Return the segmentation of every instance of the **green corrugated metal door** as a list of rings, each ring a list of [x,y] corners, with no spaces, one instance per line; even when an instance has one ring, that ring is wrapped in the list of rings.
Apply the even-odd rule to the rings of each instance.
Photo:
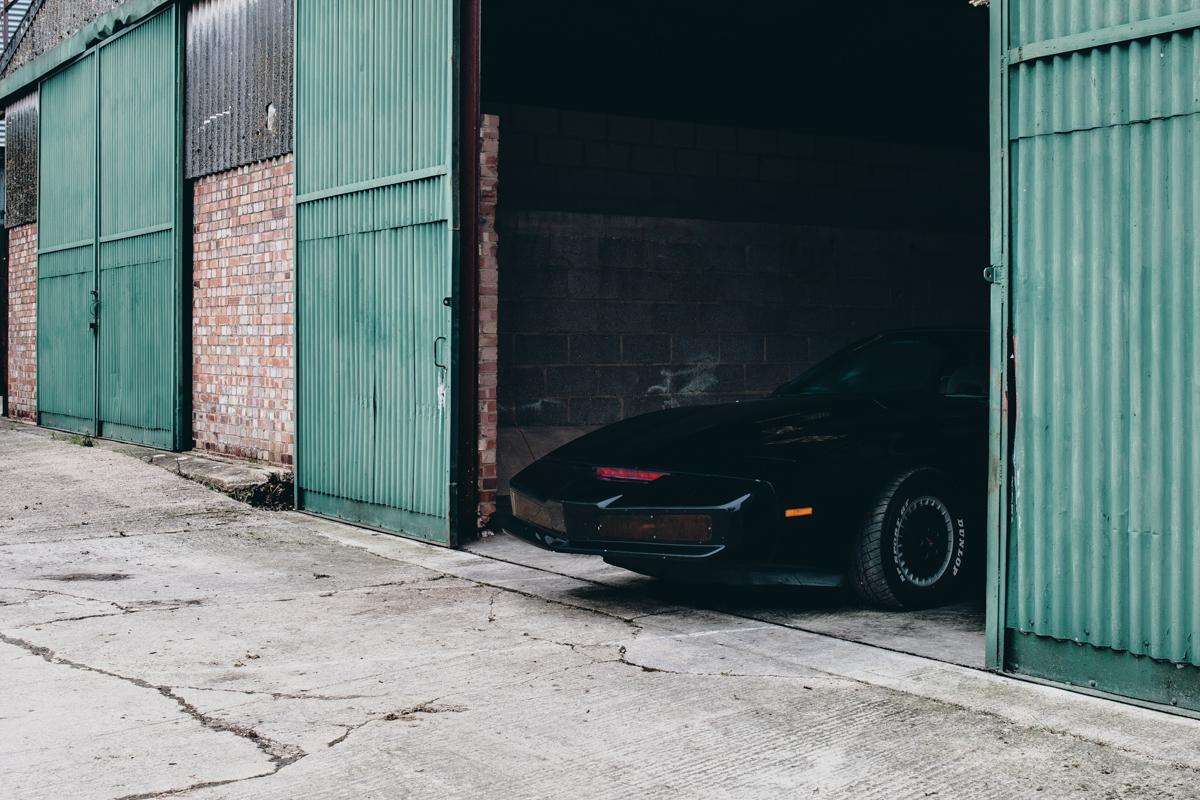
[[[297,495],[303,509],[442,543],[450,542],[451,362],[453,271],[456,244],[454,216],[454,14],[451,0],[349,0],[337,4],[300,0],[297,7],[296,167],[297,171]]]
[[[1008,293],[1015,358],[1007,535],[1002,629],[996,625],[997,653],[1005,670],[1200,711],[1200,406],[1200,250],[1196,243],[1200,193],[1200,93],[1196,91],[1200,52],[1200,1],[1008,0],[993,7],[997,79],[998,122],[1008,162],[998,177],[1006,183],[1008,220],[998,219],[998,253],[1011,265]]]
[[[185,434],[182,350],[178,147],[178,42],[174,7],[107,42],[43,83],[41,94],[41,201],[39,237],[39,408],[43,425],[165,448],[180,448]]]
[[[94,434],[96,422],[95,361],[95,317],[97,302],[95,251],[96,215],[96,57],[93,53],[46,80],[41,86],[39,162],[40,185],[39,202],[37,305],[38,366],[37,403],[41,425],[79,433]]]

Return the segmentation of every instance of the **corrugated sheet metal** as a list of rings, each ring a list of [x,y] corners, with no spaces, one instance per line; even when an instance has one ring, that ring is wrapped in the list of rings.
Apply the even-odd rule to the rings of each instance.
[[[99,418],[101,435],[171,448],[175,405],[174,356],[180,338],[176,335],[181,309],[177,294],[174,218],[180,184],[176,177],[176,58],[175,11],[168,9],[100,49],[99,283],[101,314],[99,333]]]
[[[95,391],[95,344],[90,325],[95,284],[95,252],[96,56],[91,56],[48,79],[41,87],[42,140],[40,153],[41,197],[37,294],[38,300],[38,408],[43,424],[74,431],[94,433]]]
[[[1,21],[3,25],[3,47],[7,50],[31,6],[32,0],[17,0],[8,10]],[[7,139],[7,120],[0,120],[0,147],[5,147]],[[0,56],[1,61],[4,56]]]
[[[1200,126],[1197,115],[1200,33],[1192,30],[1041,59],[1018,66],[1011,77],[1012,285],[1017,407],[1012,462],[1012,518],[1009,539],[1008,626],[1024,633],[1182,664],[1200,665],[1200,501],[1193,495],[1200,482],[1200,340],[1200,251],[1195,240],[1200,201]],[[1197,7],[1194,2],[1024,0],[1014,4],[1015,41],[1029,42]]]
[[[150,19],[100,50],[100,343],[100,434],[169,448],[172,437],[175,330],[181,309],[175,295],[176,285],[173,223],[179,182],[175,178],[175,19],[172,10]]]
[[[8,139],[5,151],[5,166],[6,226],[10,228],[36,221],[38,212],[38,92],[33,91],[9,105],[5,112],[8,129]]]
[[[1164,17],[1173,14],[1200,9],[1198,0],[1008,0],[1010,48],[1041,41]]]
[[[1184,33],[1135,41],[1124,45],[1091,50],[1019,64],[1015,67],[1010,92],[1012,135],[1018,138],[1132,124],[1200,112],[1200,29]]]
[[[389,4],[354,0],[333,6],[309,0],[298,3],[297,142],[297,263],[298,397],[297,483],[303,507],[435,541],[449,542],[450,370],[451,311],[442,301],[451,295],[450,177],[452,145],[451,22],[454,14],[450,0],[406,0]]]
[[[186,55],[187,63],[186,120],[187,178],[199,177],[291,152],[293,124],[293,0],[202,0],[193,4],[188,13]]]
[[[72,0],[68,2],[39,0],[33,0],[23,21],[14,34],[11,44],[0,57],[0,76],[5,77],[67,40],[97,18],[124,4],[129,0]]]
[[[42,85],[41,217],[39,229],[39,410],[43,424],[166,448],[178,446],[182,306],[178,254],[179,173],[176,77],[179,65],[175,10],[170,9],[115,38]]]

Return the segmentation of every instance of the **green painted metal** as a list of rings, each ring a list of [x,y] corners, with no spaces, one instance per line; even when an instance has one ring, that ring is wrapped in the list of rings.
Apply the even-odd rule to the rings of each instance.
[[[1200,59],[1200,0],[1119,3],[1114,0],[1012,0],[996,4],[1004,85],[993,98],[1004,137],[1007,222],[995,237],[1009,237],[1006,297],[1010,298],[1017,402],[1008,465],[1008,525],[995,529],[998,586],[992,621],[993,662],[1008,670],[1200,711],[1200,504],[1190,489],[1200,481],[1200,403],[1194,377],[1200,364],[1200,254],[1193,231],[1200,208],[1200,119],[1194,78]],[[1084,35],[1100,30],[1102,46],[1065,48],[1039,44]],[[1009,61],[1015,50],[1046,56]],[[1113,41],[1113,30],[1124,30],[1129,38]],[[1006,320],[993,321],[1002,338]]]
[[[179,142],[178,89],[180,31],[174,7],[107,41],[42,84],[39,274],[39,297],[61,301],[39,302],[39,407],[44,425],[170,449],[180,449],[185,441],[181,321],[182,309]]]
[[[95,329],[97,300],[96,289],[96,177],[95,173],[97,101],[96,90],[97,59],[93,53],[46,80],[40,88],[38,308],[37,405],[42,425],[78,433],[95,434]]]
[[[1009,631],[1006,649],[1009,670],[1022,676],[1059,683],[1090,693],[1117,695],[1127,700],[1156,707],[1167,707],[1192,716],[1200,716],[1200,684],[1196,669],[1116,650],[1094,647],[1084,643],[1067,642]]]
[[[1007,585],[1007,534],[1009,522],[1010,416],[1010,326],[1009,267],[1008,76],[1007,58],[1008,22],[1005,0],[992,0],[990,5],[989,80],[992,120],[989,143],[990,161],[990,265],[992,284],[990,295],[990,366],[988,516],[988,548],[986,608],[986,663],[989,669],[1002,670],[1004,663],[1005,631],[1004,617]]]
[[[5,103],[14,96],[37,84],[61,68],[73,62],[107,39],[118,35],[160,11],[164,7],[182,0],[123,0],[119,6],[84,25],[73,35],[13,72],[0,82],[0,104]]]
[[[453,221],[455,105],[453,101],[454,7],[451,0],[350,0],[335,6],[313,0],[298,0],[296,17],[297,321],[297,503],[303,509],[443,544],[452,544],[451,418],[454,400],[451,355],[456,230]]]

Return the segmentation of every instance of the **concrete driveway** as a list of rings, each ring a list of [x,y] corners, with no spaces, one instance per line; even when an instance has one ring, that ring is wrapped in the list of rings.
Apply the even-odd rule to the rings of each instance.
[[[54,439],[44,432],[8,424],[0,434],[0,794],[14,798],[542,798],[546,797],[857,798],[1196,797],[1200,779],[1200,723],[997,677],[982,672],[808,630],[787,620],[737,612],[641,583],[627,585],[594,561],[512,563],[511,542],[485,542],[473,552],[452,552],[299,515],[258,511],[124,454]],[[809,615],[801,594],[791,614]]]

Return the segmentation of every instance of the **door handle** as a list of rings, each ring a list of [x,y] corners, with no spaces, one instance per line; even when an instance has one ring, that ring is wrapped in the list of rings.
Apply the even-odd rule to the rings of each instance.
[[[435,367],[445,370],[447,366],[439,361],[439,342],[447,341],[445,336],[439,336],[434,339],[433,346],[433,358]]]
[[[94,333],[98,331],[98,324],[99,302],[97,290],[93,289],[90,292],[92,298],[91,302],[89,328]]]

